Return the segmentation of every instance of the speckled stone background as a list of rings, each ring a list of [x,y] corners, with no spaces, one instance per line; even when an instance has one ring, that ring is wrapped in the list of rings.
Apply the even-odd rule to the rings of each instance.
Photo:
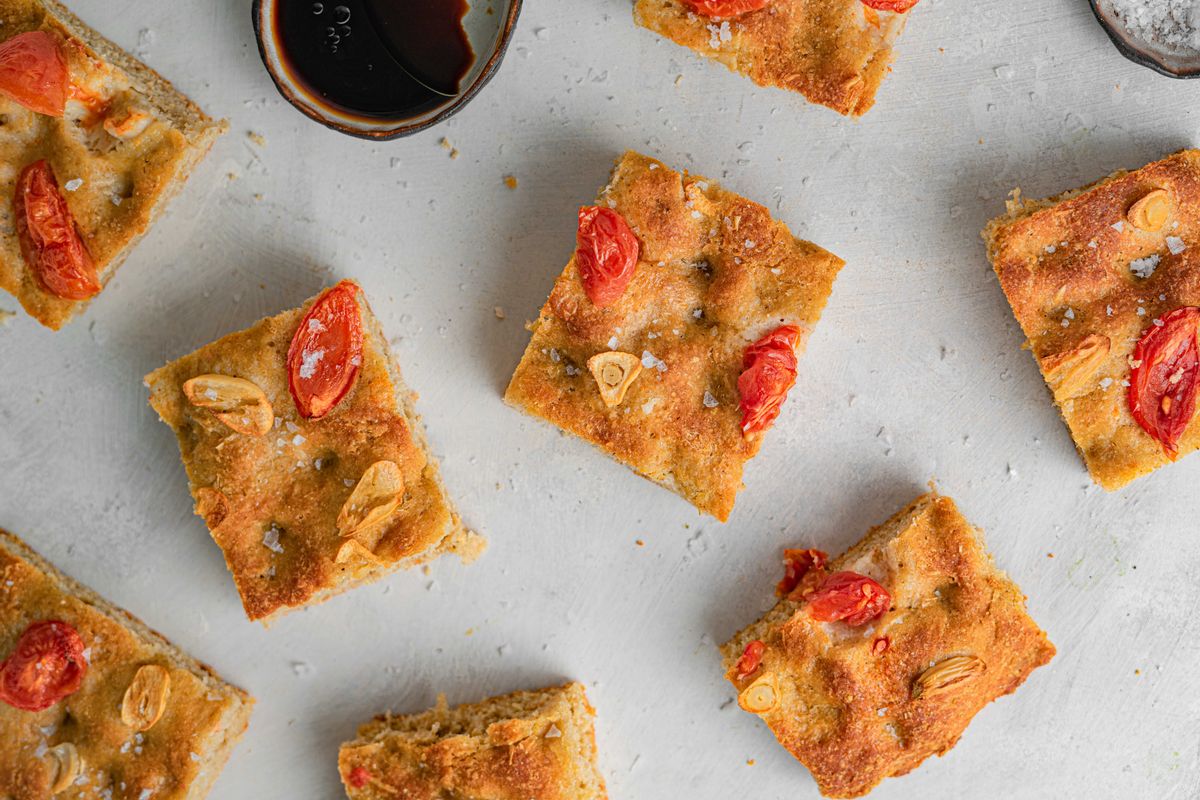
[[[628,0],[528,0],[509,57],[488,90],[450,123],[407,140],[372,145],[314,126],[275,94],[253,44],[248,0],[178,3],[137,0],[73,0],[81,16],[169,77],[232,128],[90,312],[56,335],[19,315],[0,330],[0,521],[72,574],[138,615],[260,699],[248,734],[214,790],[214,798],[337,798],[336,746],[377,710],[419,711],[444,690],[452,703],[577,677],[598,707],[601,764],[614,800],[816,798],[816,786],[759,722],[734,705],[714,646],[771,604],[782,546],[800,544],[838,552],[922,490],[932,477],[986,533],[998,561],[1029,594],[1031,612],[1060,650],[1018,693],[982,711],[953,752],[877,789],[875,798],[1200,798],[1200,542],[1197,456],[1113,495],[1091,487],[986,261],[978,232],[1017,184],[1033,197],[1058,192],[1197,142],[1199,83],[1172,81],[1123,60],[1080,0],[924,0],[916,7],[877,105],[860,123],[753,84],[633,26]],[[729,524],[718,524],[585,446],[504,406],[500,394],[528,339],[522,322],[535,314],[573,247],[575,207],[592,199],[616,155],[632,146],[770,205],[792,228],[848,261],[801,365],[799,381],[757,461]],[[148,407],[141,377],[167,360],[301,301],[343,275],[363,282],[415,389],[447,481],[467,521],[491,539],[489,554],[470,568],[442,560],[429,575],[403,574],[264,628],[246,621],[220,554],[192,509],[173,436]]]

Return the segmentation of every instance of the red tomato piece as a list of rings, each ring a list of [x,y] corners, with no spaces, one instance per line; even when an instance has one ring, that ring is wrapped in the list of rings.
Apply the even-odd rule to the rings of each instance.
[[[736,675],[738,680],[745,680],[759,668],[765,651],[765,644],[759,640],[754,640],[747,645],[736,666]]]
[[[612,209],[595,206],[580,208],[578,220],[576,264],[585,293],[594,305],[602,308],[610,305],[621,297],[632,278],[639,258],[640,246],[638,239],[624,218]]]
[[[709,17],[728,18],[734,17],[764,8],[770,0],[682,0],[695,13]]]
[[[918,0],[860,0],[863,4],[872,9],[879,11],[886,11],[898,13],[905,13],[917,4]]]
[[[1127,398],[1132,416],[1149,435],[1161,444],[1166,454],[1173,460],[1177,455],[1177,444],[1194,416],[1199,375],[1197,369],[1199,358],[1197,340],[1197,332],[1200,321],[1200,307],[1183,307],[1170,312],[1152,325],[1137,343],[1134,351]]]
[[[303,417],[313,419],[324,417],[344,398],[357,380],[363,357],[363,329],[361,311],[356,298],[360,290],[354,282],[345,280],[332,287],[316,299],[299,324],[291,342],[287,357],[289,388],[297,408]]]
[[[776,586],[776,594],[781,597],[789,595],[798,587],[803,579],[811,572],[819,572],[823,570],[828,558],[825,552],[813,549],[785,549],[784,554],[785,574]]]
[[[768,429],[779,414],[781,406],[796,378],[798,363],[795,350],[801,332],[799,327],[794,325],[784,325],[765,336],[746,349],[743,358],[743,370],[738,380],[738,386],[743,414],[742,427],[744,434],[754,434]]]
[[[49,164],[43,159],[26,166],[18,177],[14,205],[16,228],[24,260],[42,287],[52,294],[68,300],[84,300],[97,294],[102,289],[95,266]]]
[[[63,117],[68,93],[69,80],[67,68],[56,39],[46,31],[28,31],[0,43],[0,92],[21,105],[35,112],[57,117]]]
[[[365,768],[361,766],[357,766],[352,769],[348,776],[348,782],[353,788],[360,789],[364,787],[371,779],[371,773]]]
[[[812,595],[808,596],[810,612],[813,618],[822,622],[841,620],[852,626],[861,625],[879,616],[890,607],[891,599],[886,589],[871,578],[849,571],[831,574]]]
[[[78,690],[87,671],[83,641],[75,629],[67,623],[60,621],[41,621],[30,624],[20,637],[13,652],[0,665],[0,701],[22,710],[36,712],[47,709]]]

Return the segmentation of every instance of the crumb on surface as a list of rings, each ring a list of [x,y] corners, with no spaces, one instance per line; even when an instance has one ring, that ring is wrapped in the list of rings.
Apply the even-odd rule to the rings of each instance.
[[[265,136],[255,131],[247,131],[247,138],[256,145],[260,147],[265,147],[267,143]]]
[[[511,190],[514,190],[518,188],[519,182],[515,176],[511,175],[506,175],[503,179],[505,186]]]
[[[501,320],[506,319],[506,314],[505,309],[501,306],[498,305],[494,307],[494,314],[496,319]]]

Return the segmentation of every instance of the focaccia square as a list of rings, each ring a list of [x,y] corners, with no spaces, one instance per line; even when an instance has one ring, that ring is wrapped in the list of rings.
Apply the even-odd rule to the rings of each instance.
[[[1134,355],[1140,341],[1179,311],[1200,305],[1200,151],[1186,150],[1131,172],[1120,171],[1086,188],[1041,201],[1024,200],[1017,191],[1008,205],[1008,214],[992,221],[983,233],[991,263],[1057,405],[1094,481],[1112,491],[1200,446],[1200,427],[1182,418],[1185,427],[1173,451],[1147,432],[1132,414],[1129,387],[1135,368],[1142,366]],[[1194,369],[1165,377],[1169,381],[1195,381]]]
[[[760,448],[762,434],[743,435],[738,382],[747,346],[783,324],[799,326],[799,350],[818,320],[843,261],[818,246],[796,238],[762,206],[727,191],[699,176],[678,173],[650,158],[629,151],[619,160],[608,186],[600,193],[598,205],[619,212],[637,237],[641,252],[630,283],[615,304],[597,308],[585,294],[574,256],[562,272],[532,329],[533,336],[504,396],[509,403],[589,441],[645,477],[675,491],[701,511],[727,520],[742,484],[743,466]],[[616,405],[608,407],[588,363],[594,357],[611,351],[640,362],[641,369]]]
[[[597,768],[592,708],[581,684],[573,683],[537,691],[521,691],[450,709],[441,695],[435,709],[409,716],[382,716],[358,729],[358,738],[341,746],[337,765],[350,800],[391,800],[395,798],[455,798],[459,800],[607,800],[605,783]]]
[[[930,493],[919,498],[826,567],[818,566],[760,620],[737,634],[722,647],[728,678],[739,693],[739,705],[763,719],[782,745],[810,770],[824,796],[844,798],[864,795],[884,778],[906,774],[932,754],[942,755],[954,746],[975,714],[992,701],[1017,689],[1036,667],[1049,663],[1056,650],[1027,613],[1023,593],[990,559],[980,533],[965,520],[950,499]],[[890,594],[890,602],[879,616],[855,627],[843,621],[823,622],[813,619],[812,605],[826,578],[847,571],[875,580]],[[752,671],[742,657],[753,642],[761,642],[761,660]]]
[[[482,550],[484,540],[465,529],[447,496],[413,404],[416,396],[406,387],[379,324],[357,284],[347,281],[327,291],[351,290],[364,333],[361,361],[353,386],[324,417],[303,418],[289,389],[288,350],[308,309],[319,298],[223,338],[146,376],[151,405],[176,433],[196,507],[223,552],[250,620],[263,620],[295,608],[318,603],[342,591],[454,551],[467,562]],[[256,397],[229,414],[220,413],[221,385],[190,397],[185,383],[208,375]],[[355,529],[344,524],[352,514],[363,520],[374,513],[372,524]]]
[[[246,728],[254,701],[247,693],[222,681],[210,668],[188,656],[138,620],[59,572],[12,535],[0,530],[0,660],[0,676],[5,673],[23,633],[38,623],[57,622],[75,633],[86,668],[77,689],[42,710],[24,710],[6,702],[0,689],[0,797],[22,800],[96,800],[152,797],[158,800],[198,800],[206,795]]]
[[[19,176],[27,166],[45,159],[95,268],[95,292],[111,279],[117,267],[227,126],[225,122],[212,120],[161,76],[88,27],[56,0],[0,0],[0,44],[32,31],[44,31],[53,38],[71,83],[63,117],[33,111],[0,92],[0,163],[0,288],[12,294],[36,320],[56,330],[84,308],[91,297],[73,299],[55,293],[32,272],[21,249],[15,200]]]
[[[772,0],[763,8],[726,19],[705,16],[693,10],[684,0],[638,0],[634,12],[636,23],[750,78],[759,85],[777,87],[800,93],[809,100],[854,118],[863,115],[874,103],[877,90],[890,68],[894,44],[905,24],[908,13],[872,9],[859,0]]]

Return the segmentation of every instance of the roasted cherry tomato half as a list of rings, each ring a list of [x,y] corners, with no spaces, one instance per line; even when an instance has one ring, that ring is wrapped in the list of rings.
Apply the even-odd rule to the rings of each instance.
[[[31,31],[20,34],[0,43],[0,92],[21,105],[35,112],[56,117],[63,117],[69,89],[68,70],[55,37],[44,31]]]
[[[1160,443],[1168,456],[1173,459],[1177,456],[1177,445],[1194,416],[1198,381],[1198,356],[1197,333],[1200,320],[1200,307],[1183,307],[1170,312],[1150,327],[1138,342],[1134,350],[1127,397],[1131,414],[1144,431]]]
[[[80,688],[88,667],[84,654],[84,643],[75,629],[67,623],[60,621],[40,621],[31,624],[21,635],[13,651],[0,665],[0,701],[21,710],[37,712],[51,707]]]
[[[813,549],[785,549],[784,554],[785,574],[776,586],[776,594],[781,597],[790,595],[800,585],[802,580],[811,573],[818,573],[824,569],[828,557],[825,552]]]
[[[97,294],[102,287],[93,261],[58,185],[52,169],[44,159],[27,166],[18,177],[14,202],[16,230],[25,262],[41,286],[55,296],[71,300],[84,300]]]
[[[704,16],[722,18],[730,18],[761,9],[768,5],[769,0],[682,0],[691,11]]]
[[[318,297],[300,322],[294,335],[287,356],[289,388],[297,408],[302,417],[316,419],[328,414],[348,393],[357,379],[363,359],[363,327],[361,311],[357,301],[359,287],[353,281],[342,281]]]
[[[371,779],[371,773],[365,768],[361,766],[356,766],[348,773],[347,781],[353,788],[360,789],[367,785]]]
[[[917,4],[918,0],[861,0],[862,3],[868,7],[878,11],[885,11],[899,13],[905,13]]]
[[[584,290],[591,302],[598,307],[609,306],[621,297],[632,279],[639,258],[640,246],[638,239],[624,218],[612,209],[595,206],[580,208],[578,220],[576,264]]]
[[[736,666],[736,675],[738,680],[744,680],[754,673],[759,667],[766,649],[764,643],[759,640],[754,640],[747,645]]]
[[[829,622],[840,620],[852,626],[861,625],[879,616],[890,607],[891,597],[885,588],[871,578],[849,571],[833,573],[808,598],[810,614],[816,621]]]
[[[797,360],[795,349],[801,333],[800,328],[794,325],[784,325],[768,334],[747,348],[743,357],[743,370],[738,380],[738,386],[743,414],[742,427],[744,434],[754,434],[768,429],[777,417],[783,402],[797,375]]]

